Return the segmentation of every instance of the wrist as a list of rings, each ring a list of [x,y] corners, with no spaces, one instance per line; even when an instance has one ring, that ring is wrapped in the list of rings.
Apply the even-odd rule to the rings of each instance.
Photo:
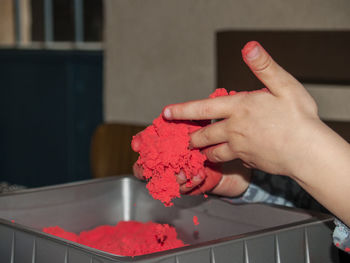
[[[298,146],[295,147],[289,157],[291,161],[289,167],[289,171],[288,176],[297,181],[303,183],[308,183],[311,179],[311,182],[315,180],[315,177],[321,174],[331,174],[335,164],[343,158],[349,159],[350,153],[350,148],[348,143],[344,140],[324,123],[320,119],[307,123],[301,131],[297,139],[297,143],[293,144]],[[326,173],[327,169],[329,173]]]
[[[291,177],[315,199],[332,213],[350,226],[349,204],[345,200],[350,198],[349,188],[350,182],[350,145],[342,138],[326,125],[322,123],[314,134],[308,145],[308,152],[303,156],[304,158],[294,170]]]

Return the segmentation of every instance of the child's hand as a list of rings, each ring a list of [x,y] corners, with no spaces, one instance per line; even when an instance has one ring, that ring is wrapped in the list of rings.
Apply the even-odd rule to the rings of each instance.
[[[236,160],[224,163],[220,163],[223,176],[220,182],[212,189],[210,193],[222,196],[229,197],[235,197],[240,195],[244,193],[248,187],[250,182],[251,176],[251,169],[244,167],[241,160]]]
[[[167,106],[162,113],[167,120],[195,120],[218,119],[222,120],[202,128],[191,135],[191,146],[198,148],[207,147],[204,151],[210,161],[215,162],[224,162],[239,158],[249,167],[256,168],[275,174],[293,175],[294,169],[305,156],[308,142],[307,139],[320,122],[317,112],[317,107],[313,99],[299,82],[292,76],[278,65],[257,42],[249,42],[242,51],[243,58],[252,71],[267,87],[269,91],[242,92],[232,96],[226,96]]]
[[[191,135],[191,147],[205,148],[204,152],[211,162],[223,162],[236,159],[241,159],[247,167],[257,168],[273,174],[281,174],[290,176],[294,179],[317,200],[346,224],[350,227],[350,205],[348,201],[350,197],[349,187],[350,183],[350,148],[349,144],[320,120],[317,113],[317,107],[313,99],[299,82],[272,60],[265,50],[256,42],[249,42],[242,51],[243,58],[252,71],[268,88],[268,92],[244,92],[231,96],[226,96],[167,106],[162,113],[167,120],[200,120],[217,119],[221,121],[199,129]],[[225,194],[225,180],[230,180],[229,176],[225,177],[212,192],[219,194]],[[250,175],[245,172],[232,177],[244,179],[238,185],[248,185]]]
[[[243,166],[241,160],[235,160],[235,161],[224,163],[226,164],[217,164],[217,168],[221,171],[223,176],[219,182],[214,178],[210,178],[211,175],[213,175],[208,168],[204,169],[210,174],[201,174],[193,177],[192,181],[192,185],[190,187],[186,185],[186,176],[181,172],[176,175],[177,181],[180,186],[180,194],[199,194],[203,192],[203,187],[196,187],[205,183],[204,189],[211,189],[210,193],[224,196],[231,197],[237,196],[241,194],[246,190],[250,182],[251,170]],[[133,173],[135,177],[141,180],[145,180],[142,167],[135,162],[133,166]],[[132,144],[132,148],[136,151],[138,151],[141,143],[138,136],[136,135],[133,140]],[[203,182],[204,179],[207,182]]]
[[[218,184],[217,183],[206,186],[212,190],[207,193],[212,193],[218,195],[229,197],[234,197],[240,195],[248,188],[250,180],[251,174],[251,170],[243,166],[240,160],[234,160],[236,161],[229,162],[222,164],[218,164],[223,174],[222,178]],[[194,176],[193,181],[192,179],[193,184],[190,188],[186,186],[186,178],[182,173],[176,175],[178,184],[180,185],[180,193],[183,194],[190,194],[190,195],[203,193],[200,188],[198,192],[195,188],[199,185],[205,180],[209,180],[209,184],[211,183],[209,178],[204,179],[206,176]],[[139,179],[144,180],[142,168],[135,163],[133,167],[134,176]]]

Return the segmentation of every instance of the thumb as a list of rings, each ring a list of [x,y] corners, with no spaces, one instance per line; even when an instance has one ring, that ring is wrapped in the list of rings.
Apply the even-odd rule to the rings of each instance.
[[[141,143],[140,133],[139,133],[134,136],[133,137],[131,142],[131,146],[132,148],[135,152],[139,152],[140,151]]]
[[[278,96],[282,96],[289,88],[301,85],[296,79],[276,63],[260,44],[256,41],[251,41],[246,44],[242,50],[242,56],[245,62],[258,79],[266,86],[273,95]]]

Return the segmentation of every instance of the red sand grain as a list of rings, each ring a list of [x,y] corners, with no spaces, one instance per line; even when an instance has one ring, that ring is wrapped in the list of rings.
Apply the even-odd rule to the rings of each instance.
[[[199,225],[198,217],[197,216],[193,216],[193,221],[194,225]]]
[[[185,246],[184,242],[177,238],[177,233],[175,228],[170,226],[167,224],[159,224],[151,222],[145,223],[134,221],[121,221],[115,226],[103,225],[91,230],[82,232],[78,235],[74,233],[66,231],[58,226],[48,227],[43,229],[44,232],[49,234],[69,240],[74,242],[117,255],[128,256],[135,256],[152,253]]]

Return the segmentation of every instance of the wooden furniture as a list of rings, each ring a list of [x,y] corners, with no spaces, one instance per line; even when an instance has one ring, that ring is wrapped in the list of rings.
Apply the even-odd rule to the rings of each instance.
[[[22,49],[0,49],[0,75],[1,83],[0,94],[0,180],[29,187],[36,187],[89,179],[91,178],[89,156],[92,133],[103,120],[102,103],[103,71],[103,50],[56,50]]]
[[[106,123],[98,126],[92,138],[91,151],[90,155],[91,157],[91,164],[92,176],[95,178],[117,175],[128,174],[132,174],[132,166],[138,157],[138,153],[135,153],[131,148],[131,144],[132,136],[143,130],[146,126],[112,123]]]

